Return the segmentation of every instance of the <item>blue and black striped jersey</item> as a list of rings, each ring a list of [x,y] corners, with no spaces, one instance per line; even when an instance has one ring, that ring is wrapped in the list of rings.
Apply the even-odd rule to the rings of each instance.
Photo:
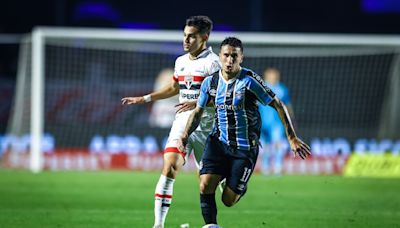
[[[228,145],[244,150],[249,150],[251,147],[258,146],[258,141],[260,136],[261,118],[259,113],[257,101],[267,106],[270,103],[275,95],[267,86],[261,77],[248,69],[242,68],[237,77],[228,81],[223,78],[220,71],[204,80],[201,86],[201,91],[197,105],[204,109],[209,101],[213,101],[216,111],[216,118],[212,134],[218,137],[220,140]]]

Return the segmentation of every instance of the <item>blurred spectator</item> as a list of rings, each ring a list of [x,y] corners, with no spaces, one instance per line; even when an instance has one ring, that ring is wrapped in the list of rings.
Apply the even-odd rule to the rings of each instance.
[[[284,126],[283,126],[278,114],[273,108],[269,106],[259,105],[259,108],[262,119],[261,139],[262,147],[262,172],[265,174],[269,174],[272,170],[274,174],[281,174],[283,166],[283,162],[285,155],[289,148],[287,140]],[[263,76],[268,86],[287,107],[290,115],[293,119],[293,113],[288,88],[284,84],[280,82],[280,73],[278,69],[274,68],[267,68],[264,72]]]

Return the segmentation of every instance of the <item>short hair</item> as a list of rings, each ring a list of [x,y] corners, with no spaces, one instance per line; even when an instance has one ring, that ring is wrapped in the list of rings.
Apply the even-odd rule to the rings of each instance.
[[[205,34],[209,35],[213,27],[213,23],[209,17],[207,16],[190,16],[186,21],[186,26],[192,26],[197,28],[200,34]]]
[[[222,41],[222,42],[220,46],[220,50],[224,45],[229,45],[236,48],[236,46],[237,48],[238,46],[243,54],[243,46],[241,40],[235,37],[228,37],[226,38]]]

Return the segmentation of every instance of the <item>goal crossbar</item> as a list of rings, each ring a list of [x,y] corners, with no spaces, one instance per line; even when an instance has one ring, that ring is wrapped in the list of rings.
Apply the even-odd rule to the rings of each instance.
[[[294,33],[273,33],[251,32],[226,32],[214,31],[210,37],[210,42],[215,43],[220,42],[225,38],[229,36],[235,36],[239,38],[246,44],[266,44],[277,45],[282,44],[291,45],[352,45],[357,46],[361,45],[392,46],[400,46],[400,36],[392,35],[371,35],[349,34],[316,34]],[[36,27],[33,32],[40,32],[44,38],[74,38],[95,39],[126,40],[164,41],[178,41],[182,40],[182,31],[172,30],[159,30],[155,31],[143,30],[130,30],[87,28],[71,28],[49,27]]]

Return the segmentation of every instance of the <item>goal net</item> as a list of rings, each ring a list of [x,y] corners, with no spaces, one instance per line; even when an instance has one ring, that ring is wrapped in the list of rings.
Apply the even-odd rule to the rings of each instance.
[[[121,106],[121,98],[127,96],[138,96],[149,93],[172,76],[171,69],[176,57],[182,54],[182,31],[130,31],[94,29],[38,28],[21,43],[17,87],[11,117],[2,147],[6,152],[2,162],[8,166],[30,167],[32,171],[39,171],[45,166],[51,169],[52,163],[42,159],[47,154],[88,154],[95,156],[90,159],[76,161],[89,164],[100,154],[159,154],[163,147],[174,112],[173,105],[177,103],[176,97],[165,102],[134,106]],[[399,125],[400,97],[399,93],[400,83],[400,41],[397,37],[308,35],[245,33],[234,33],[212,32],[209,43],[215,52],[219,52],[219,44],[226,36],[235,35],[244,42],[244,67],[250,68],[261,75],[266,67],[274,67],[281,71],[281,80],[289,89],[295,116],[295,123],[299,135],[314,146],[315,153],[350,153],[360,140],[366,140],[366,145],[386,139],[386,147],[393,148],[400,136]],[[17,163],[14,155],[29,154],[23,162]],[[107,157],[118,169],[118,157]],[[136,160],[128,162],[139,163],[144,161]]]

